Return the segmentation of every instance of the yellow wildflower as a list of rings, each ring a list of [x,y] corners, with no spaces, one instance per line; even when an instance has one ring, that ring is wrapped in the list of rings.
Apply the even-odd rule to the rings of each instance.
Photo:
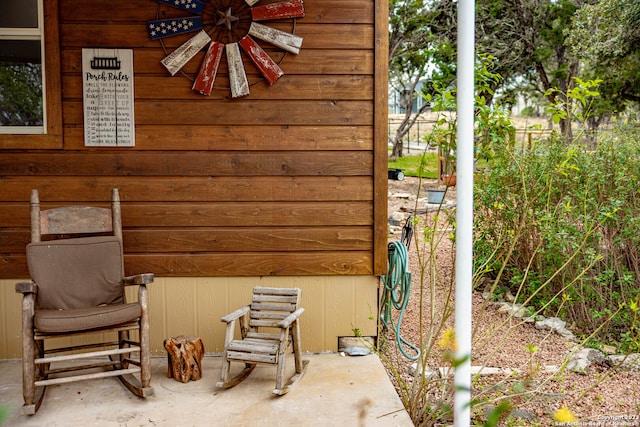
[[[438,347],[444,350],[455,351],[457,347],[455,332],[454,328],[447,328],[444,332],[442,337],[438,343]]]
[[[558,422],[565,423],[576,422],[577,420],[573,413],[566,407],[561,407],[560,409],[556,410],[553,416],[554,420]]]

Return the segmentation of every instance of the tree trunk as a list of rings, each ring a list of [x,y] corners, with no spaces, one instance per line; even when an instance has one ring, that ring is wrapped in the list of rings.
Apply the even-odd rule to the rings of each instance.
[[[391,157],[395,159],[403,156],[403,141],[401,137],[400,139],[393,142],[392,143],[393,146],[392,149]]]

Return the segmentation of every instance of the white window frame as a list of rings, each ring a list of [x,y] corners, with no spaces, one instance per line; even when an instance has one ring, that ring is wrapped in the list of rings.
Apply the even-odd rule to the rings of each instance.
[[[0,134],[22,134],[26,135],[35,134],[47,134],[47,111],[45,57],[44,17],[43,0],[37,0],[38,18],[38,28],[12,28],[0,27],[0,40],[39,40],[41,52],[41,66],[43,126],[0,126]]]

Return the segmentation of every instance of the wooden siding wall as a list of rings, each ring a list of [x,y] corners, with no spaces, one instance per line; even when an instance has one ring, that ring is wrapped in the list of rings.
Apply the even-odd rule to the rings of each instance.
[[[106,203],[112,187],[118,187],[121,194],[127,273],[153,271],[158,277],[221,276],[381,275],[386,268],[386,97],[387,3],[370,0],[304,0],[306,16],[295,23],[295,33],[305,39],[299,55],[288,54],[281,63],[285,75],[270,88],[260,79],[254,66],[244,57],[251,88],[250,96],[230,100],[224,59],[213,94],[208,98],[191,91],[191,81],[183,75],[170,76],[159,61],[166,55],[158,41],[148,40],[145,21],[156,19],[158,4],[151,0],[97,0],[90,2],[58,0],[63,134],[62,149],[1,151],[0,161],[0,278],[26,277],[25,245],[29,242],[29,190],[38,188],[44,208],[62,204]],[[130,48],[134,50],[136,147],[130,148],[90,148],[84,146],[81,62],[81,49],[85,47]],[[190,35],[166,38],[166,48],[171,51]],[[195,73],[203,56],[202,52],[185,67],[186,73]],[[291,20],[275,22],[271,26],[290,32],[294,29]],[[279,60],[283,53],[261,42],[274,59]],[[179,16],[181,11],[171,8],[171,16]]]

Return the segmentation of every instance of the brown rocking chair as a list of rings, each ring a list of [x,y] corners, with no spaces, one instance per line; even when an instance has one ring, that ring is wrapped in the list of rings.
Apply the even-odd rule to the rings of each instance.
[[[227,323],[221,378],[221,382],[216,383],[217,387],[231,388],[250,375],[257,363],[277,365],[276,378],[276,387],[272,392],[277,395],[285,395],[295,383],[300,380],[307,368],[308,360],[301,360],[299,318],[304,308],[299,308],[301,291],[297,289],[254,287],[252,303],[225,316],[220,321]],[[284,384],[285,364],[285,352],[291,343],[295,360],[295,372],[286,384]],[[229,379],[231,361],[245,362],[245,368],[233,378]],[[233,340],[235,324],[239,318],[241,339]]]
[[[121,218],[118,190],[113,189],[111,209],[85,206],[69,206],[41,211],[37,189],[31,193],[31,242],[27,247],[27,259],[31,282],[16,283],[16,291],[23,294],[22,310],[23,336],[23,414],[35,414],[43,399],[46,386],[90,379],[117,376],[130,391],[141,397],[153,395],[153,390],[150,386],[150,364],[147,284],[153,282],[153,273],[124,277]],[[138,285],[138,302],[126,303],[124,288],[129,285]],[[44,341],[52,338],[65,338],[65,347],[47,348]],[[75,336],[92,334],[93,340],[82,339],[82,345]],[[129,331],[137,331],[135,342],[129,338]],[[139,353],[139,358],[131,359],[131,353]],[[132,374],[139,374],[139,380]]]

